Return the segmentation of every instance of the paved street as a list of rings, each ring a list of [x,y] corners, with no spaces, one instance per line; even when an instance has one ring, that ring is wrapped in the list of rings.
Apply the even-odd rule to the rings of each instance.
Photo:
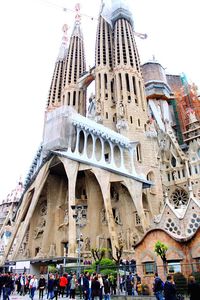
[[[14,293],[10,295],[10,300],[30,300],[30,298],[28,294],[24,295],[26,296],[21,296],[16,293]],[[155,300],[155,297],[151,296],[138,296],[132,297],[130,296],[126,298],[132,299],[143,300]],[[114,300],[116,300],[114,299],[119,300],[117,299],[121,300],[125,299],[125,296],[121,295],[123,296],[112,296],[110,297]],[[35,295],[34,300],[39,300],[38,291],[36,291]],[[67,300],[70,298],[64,297],[58,297],[59,300]],[[45,293],[43,300],[46,300],[47,298],[47,294]],[[81,299],[77,296],[76,295],[76,300],[80,300]]]
[[[26,296],[21,296],[14,292],[10,297],[10,300],[30,300],[30,298],[28,294],[24,295]],[[132,297],[130,296],[126,298],[132,299],[143,300],[155,300],[155,297],[151,296],[138,296]],[[112,296],[110,297],[114,300],[116,299],[117,300],[125,299],[125,296],[121,295],[123,296]],[[38,291],[36,291],[35,295],[34,300],[39,300]],[[67,300],[70,298],[64,297],[58,297],[59,300]],[[47,294],[45,293],[43,300],[46,300],[47,298]],[[80,300],[81,299],[77,296],[76,295],[76,300]]]

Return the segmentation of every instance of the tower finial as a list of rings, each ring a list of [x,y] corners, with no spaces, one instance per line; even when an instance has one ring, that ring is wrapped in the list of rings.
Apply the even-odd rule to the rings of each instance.
[[[76,15],[75,16],[76,23],[77,25],[80,24],[81,19],[80,10],[80,3],[77,3],[75,6]]]
[[[69,28],[67,24],[64,24],[62,28],[63,33],[64,33],[62,38],[62,42],[63,46],[67,46],[68,39],[67,32]]]

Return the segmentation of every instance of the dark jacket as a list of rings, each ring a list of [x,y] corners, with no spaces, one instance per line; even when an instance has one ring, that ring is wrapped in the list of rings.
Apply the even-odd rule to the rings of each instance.
[[[40,278],[38,283],[38,287],[41,288],[46,286],[46,282],[45,278]]]
[[[194,282],[193,283],[189,283],[188,286],[188,293],[190,296],[190,300],[199,300],[200,298],[200,285],[198,283]]]
[[[94,297],[98,297],[100,294],[100,282],[96,279],[94,279],[91,284],[91,288],[92,298]]]
[[[158,292],[163,290],[163,284],[162,280],[158,277],[155,277],[154,284],[154,293]]]
[[[110,294],[110,280],[109,282],[108,278],[106,278],[103,283],[104,283],[104,293],[106,294]]]
[[[164,285],[164,292],[165,300],[177,300],[176,295],[176,288],[174,283],[173,285],[170,281],[166,281]]]

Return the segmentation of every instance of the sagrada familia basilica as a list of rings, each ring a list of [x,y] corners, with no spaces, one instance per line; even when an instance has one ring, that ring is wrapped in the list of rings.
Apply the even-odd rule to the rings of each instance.
[[[113,0],[111,9],[105,2],[101,7],[97,26],[95,56],[95,65],[87,70],[84,48],[84,39],[79,18],[76,19],[69,43],[66,42],[67,25],[62,26],[64,34],[52,77],[44,121],[43,140],[34,159],[23,187],[23,191],[16,205],[1,204],[2,210],[0,256],[2,266],[9,262],[29,261],[34,268],[53,262],[61,263],[64,257],[69,261],[77,258],[77,236],[81,233],[83,240],[80,254],[82,259],[91,259],[91,248],[111,248],[113,252],[123,244],[123,259],[135,259],[141,275],[153,271],[152,266],[159,260],[154,251],[154,245],[159,239],[168,245],[167,261],[172,263],[176,262],[180,268],[184,264],[194,264],[199,262],[200,256],[200,104],[195,87],[188,84],[184,76],[167,74],[161,64],[154,60],[141,65],[135,38],[134,24],[131,13],[125,1]],[[95,93],[91,95],[87,102],[87,87],[95,81]]]

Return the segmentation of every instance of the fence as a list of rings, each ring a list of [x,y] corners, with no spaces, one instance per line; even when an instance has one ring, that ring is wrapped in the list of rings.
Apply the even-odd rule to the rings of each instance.
[[[162,265],[157,265],[154,263],[145,263],[141,265],[129,264],[122,264],[118,266],[114,265],[97,265],[96,268],[92,265],[83,265],[79,266],[80,273],[83,273],[88,270],[91,274],[95,272],[102,274],[102,276],[108,275],[111,283],[111,289],[113,295],[133,295],[135,289],[135,295],[152,295],[153,293],[154,274],[156,271],[164,282],[166,281],[166,276],[169,274],[173,275],[176,286],[177,292],[178,294],[187,295],[188,285],[188,280],[189,276],[193,275],[196,279],[196,280],[200,285],[200,263],[188,264],[182,264],[179,262],[168,262],[166,268]],[[66,267],[61,271],[68,273],[77,273],[77,267]],[[140,284],[137,283],[141,280]]]

